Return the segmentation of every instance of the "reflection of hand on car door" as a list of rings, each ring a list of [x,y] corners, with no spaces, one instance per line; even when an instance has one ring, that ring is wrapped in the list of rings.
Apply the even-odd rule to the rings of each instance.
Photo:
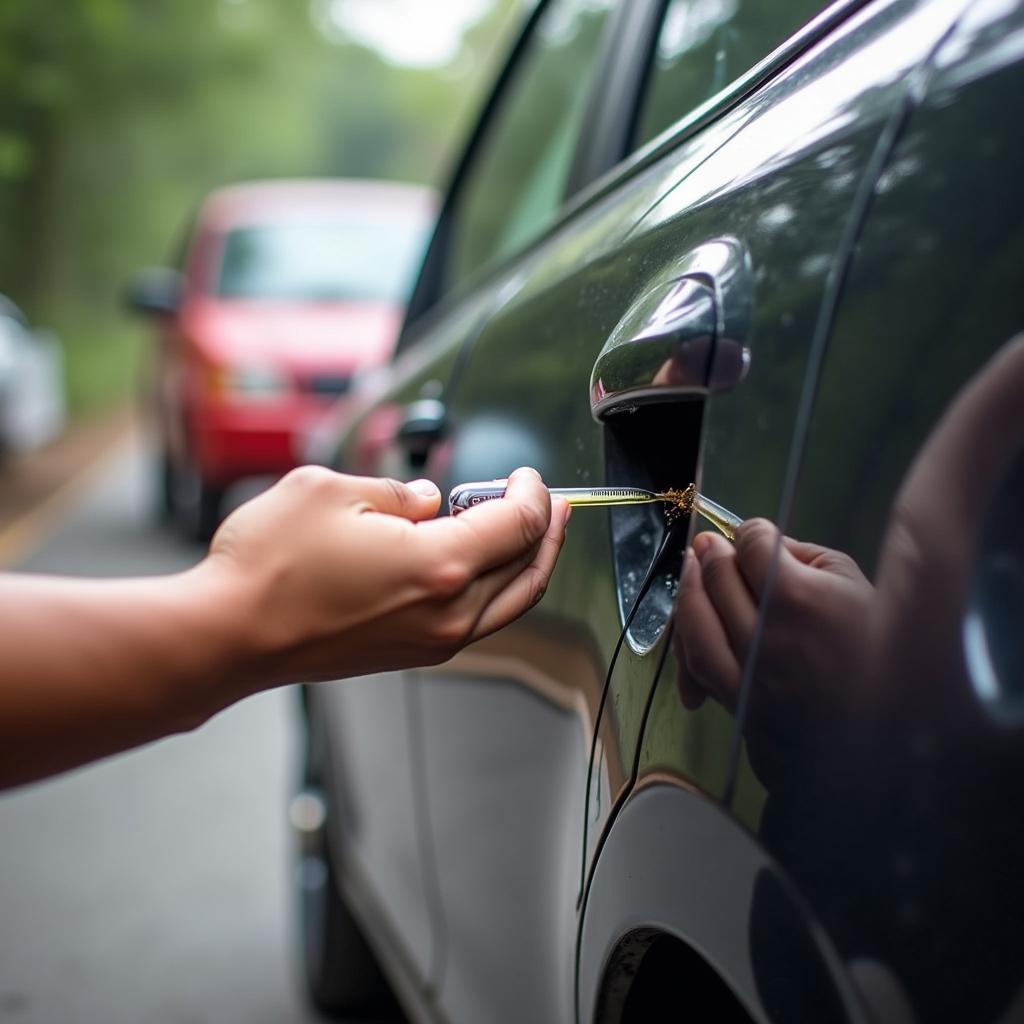
[[[894,504],[873,587],[847,554],[784,537],[765,620],[750,699],[749,739],[762,730],[793,735],[802,725],[854,727],[869,723],[936,725],[957,734],[983,735],[986,729],[967,677],[961,630],[977,543],[999,485],[1024,446],[1024,419],[1019,406],[1024,379],[1024,334],[1006,345],[957,396],[917,457]],[[778,536],[776,526],[764,520],[750,520],[737,531],[735,548],[715,534],[699,534],[687,555],[678,592],[675,637],[681,698],[688,708],[698,708],[708,694],[734,710]]]
[[[856,677],[864,650],[864,632],[874,589],[851,558],[841,552],[784,537],[758,664],[757,701],[766,711],[782,706],[789,712],[824,713],[829,704],[846,701],[848,681]],[[765,585],[778,540],[778,529],[765,519],[753,519],[737,529],[735,548],[715,533],[698,534],[685,560],[677,601],[676,646],[680,692],[685,706],[696,709],[709,693],[734,710],[744,662],[748,654]]]

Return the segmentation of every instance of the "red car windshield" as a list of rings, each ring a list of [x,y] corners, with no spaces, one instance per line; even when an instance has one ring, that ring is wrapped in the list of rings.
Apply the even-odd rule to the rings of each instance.
[[[288,222],[234,229],[227,233],[214,294],[227,298],[266,299],[293,301],[375,301],[393,303],[405,302],[423,254],[426,228],[417,218],[355,221]]]

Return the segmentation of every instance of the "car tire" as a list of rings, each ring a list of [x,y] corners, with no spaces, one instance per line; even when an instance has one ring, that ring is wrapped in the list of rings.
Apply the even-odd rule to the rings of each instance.
[[[211,540],[221,522],[225,491],[223,486],[215,485],[204,479],[199,468],[191,458],[187,458],[184,466],[172,469],[172,499],[176,523],[186,539],[207,544]]]
[[[308,753],[304,788],[290,801],[289,816],[298,840],[296,846],[295,881],[300,922],[300,944],[307,995],[312,1005],[325,1016],[344,1018],[372,1016],[374,1020],[400,1019],[393,995],[357,922],[341,897],[335,866],[330,852],[327,823],[330,804],[320,784],[320,773]]]
[[[356,922],[340,896],[330,856],[325,844],[322,856],[316,856],[307,851],[301,854],[297,868],[302,934],[302,954],[307,994],[313,1006],[323,1014],[349,1019],[353,1016],[378,1015],[390,1008],[393,1004],[386,982]]]
[[[156,459],[153,469],[154,495],[152,508],[154,517],[157,523],[165,526],[173,522],[175,515],[175,476],[173,460],[167,449],[161,449]]]

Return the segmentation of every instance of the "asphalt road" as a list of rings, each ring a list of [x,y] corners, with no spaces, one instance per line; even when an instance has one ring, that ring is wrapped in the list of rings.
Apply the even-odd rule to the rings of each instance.
[[[9,1024],[165,1024],[307,1022],[320,1019],[304,1006],[298,981],[285,807],[296,762],[293,692],[262,695],[228,710],[200,730],[50,781],[0,796],[0,1021]],[[176,571],[197,561],[201,551],[154,527],[149,514],[148,474],[140,445],[125,446],[103,466],[70,516],[20,568],[32,571],[108,576]]]

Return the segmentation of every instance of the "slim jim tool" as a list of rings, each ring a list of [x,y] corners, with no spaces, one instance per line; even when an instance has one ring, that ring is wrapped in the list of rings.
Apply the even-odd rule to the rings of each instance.
[[[670,513],[689,514],[695,511],[702,515],[730,540],[734,539],[735,530],[743,523],[742,518],[698,492],[692,483],[683,490],[671,489],[659,492],[633,487],[549,488],[550,495],[561,497],[573,506],[616,506],[662,502],[670,505]],[[451,514],[455,515],[483,502],[504,497],[507,485],[506,479],[489,482],[459,484],[450,492],[449,503]]]

